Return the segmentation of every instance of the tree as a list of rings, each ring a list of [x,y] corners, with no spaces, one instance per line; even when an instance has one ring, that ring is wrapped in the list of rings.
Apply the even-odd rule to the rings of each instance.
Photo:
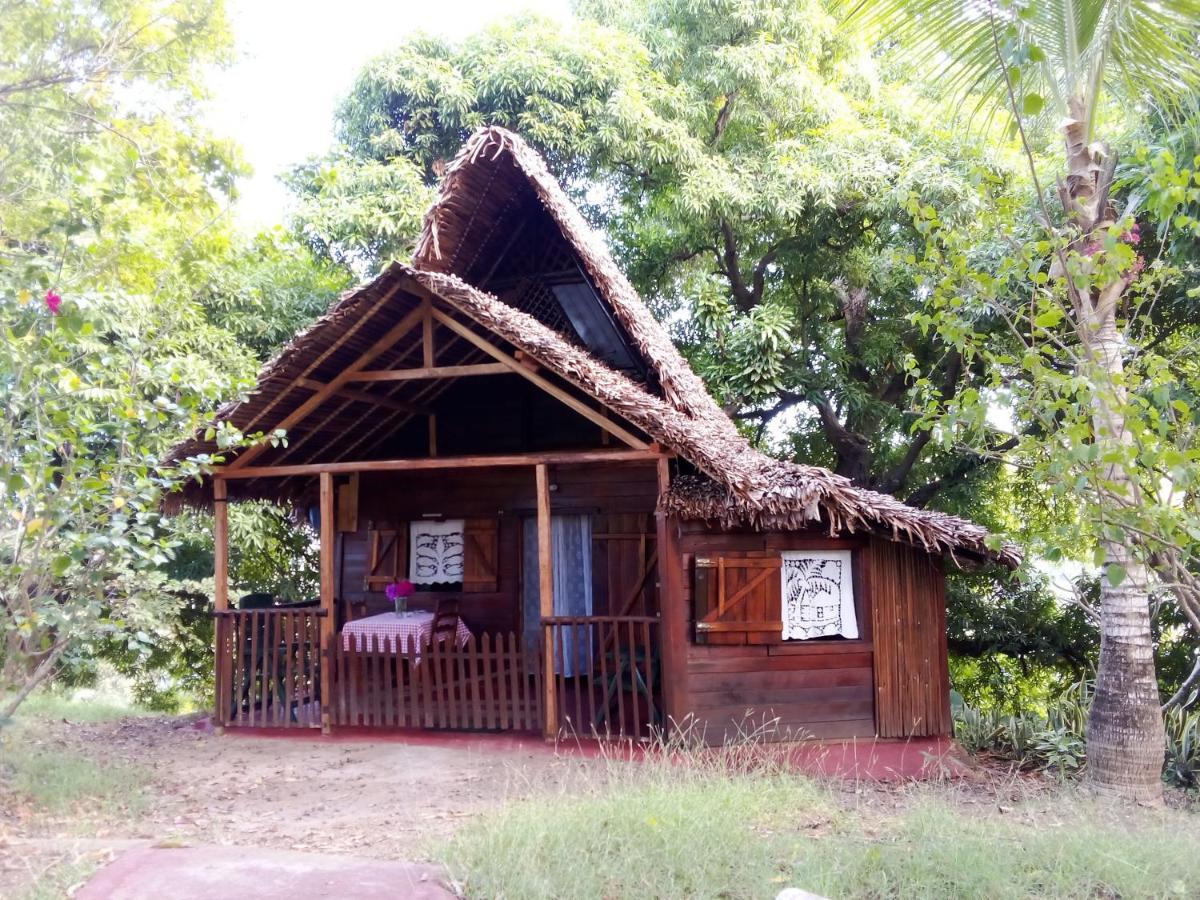
[[[198,261],[228,248],[228,231],[221,225],[239,166],[230,145],[210,138],[194,117],[202,68],[223,58],[228,39],[219,3],[145,0],[91,0],[87,2],[2,3],[0,10],[0,232],[0,625],[0,720],[66,660],[94,655],[100,640],[118,636],[134,648],[151,644],[155,624],[172,615],[161,568],[174,550],[159,513],[160,496],[195,467],[163,467],[161,454],[179,433],[192,429],[253,370],[254,358],[224,330],[212,327],[191,298],[191,279]]]
[[[776,441],[777,449],[827,464],[863,485],[896,493],[922,506],[962,480],[990,477],[990,457],[941,447],[914,427],[912,384],[901,363],[907,351],[940,375],[947,395],[970,389],[984,374],[955,356],[937,334],[923,334],[906,319],[914,302],[915,274],[902,260],[921,242],[904,205],[910,192],[969,222],[976,212],[975,170],[1004,171],[1011,166],[982,142],[935,127],[939,115],[902,83],[886,80],[861,46],[838,35],[836,24],[815,0],[694,3],[677,0],[599,0],[578,5],[579,21],[566,25],[529,16],[502,22],[455,44],[425,36],[409,41],[365,67],[337,116],[342,147],[332,158],[302,167],[292,180],[302,199],[301,233],[329,257],[374,264],[407,250],[421,207],[446,162],[473,128],[488,122],[514,128],[538,147],[595,224],[604,230],[639,290],[675,328],[677,340],[724,406],[758,440],[793,429],[797,439]]]
[[[1161,798],[1163,730],[1153,658],[1148,568],[1173,548],[1179,523],[1159,482],[1164,475],[1185,486],[1194,473],[1188,454],[1146,462],[1164,448],[1163,432],[1185,412],[1154,409],[1154,393],[1163,378],[1141,359],[1135,372],[1128,363],[1137,352],[1139,309],[1171,275],[1148,270],[1137,250],[1141,237],[1131,212],[1117,209],[1117,153],[1102,137],[1106,97],[1131,106],[1151,105],[1167,115],[1183,106],[1200,81],[1200,57],[1194,52],[1200,31],[1200,4],[1186,0],[1159,2],[1076,0],[1020,3],[920,0],[862,4],[852,19],[870,24],[914,59],[946,58],[940,86],[983,111],[1006,110],[1029,150],[1027,124],[1043,115],[1058,121],[1065,155],[1054,202],[1040,190],[1038,165],[1029,154],[1038,200],[1038,218],[1019,255],[1032,281],[1028,328],[1011,322],[1028,358],[1020,366],[1033,383],[1026,400],[1041,407],[1034,414],[1071,439],[1065,451],[1084,463],[1076,489],[1082,489],[1105,573],[1099,600],[1101,648],[1088,729],[1088,782],[1101,791],[1150,802]],[[964,263],[970,251],[961,245],[937,258],[953,272],[952,258]],[[1184,194],[1154,211],[1168,225]],[[916,209],[932,231],[941,227],[933,210]],[[1082,422],[1065,403],[1087,402],[1088,416]],[[1183,177],[1185,193],[1194,187],[1190,170]]]

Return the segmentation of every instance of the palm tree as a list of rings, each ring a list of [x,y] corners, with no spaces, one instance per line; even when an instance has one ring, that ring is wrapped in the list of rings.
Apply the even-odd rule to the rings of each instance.
[[[1066,221],[1061,223],[1067,245],[1052,262],[1051,275],[1064,276],[1069,259],[1085,256],[1118,220],[1112,196],[1116,156],[1096,131],[1098,108],[1107,99],[1148,106],[1167,116],[1181,111],[1200,83],[1200,2],[1193,0],[858,0],[842,0],[846,23],[867,27],[927,66],[934,59],[940,86],[960,100],[975,103],[973,113],[1002,111],[1021,124],[1024,117],[1053,116],[1065,144],[1065,170],[1056,183]],[[1110,536],[1102,541],[1108,564],[1125,577],[1102,579],[1100,610],[1101,650],[1087,734],[1088,782],[1102,792],[1149,802],[1160,800],[1164,741],[1151,633],[1146,561],[1135,540],[1115,540]],[[1130,266],[1099,284],[1081,289],[1064,277],[1068,316],[1080,343],[1085,373],[1104,388],[1095,391],[1091,410],[1092,428],[1104,458],[1123,459],[1121,449],[1133,439],[1125,427],[1123,373],[1127,337],[1121,318],[1122,301],[1139,271]],[[1136,502],[1136,484],[1122,463],[1110,463],[1104,474],[1099,506]]]

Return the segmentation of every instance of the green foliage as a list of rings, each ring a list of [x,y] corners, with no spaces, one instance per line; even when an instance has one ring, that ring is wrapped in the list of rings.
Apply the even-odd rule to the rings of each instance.
[[[147,650],[174,611],[163,569],[176,546],[159,513],[162,494],[195,471],[195,464],[166,468],[162,453],[181,434],[195,428],[253,367],[253,355],[227,330],[212,325],[194,299],[192,283],[202,261],[229,251],[229,234],[220,222],[239,166],[230,146],[207,135],[195,118],[202,68],[223,59],[228,39],[220,3],[95,0],[83,3],[5,4],[0,31],[0,130],[6,135],[0,201],[0,402],[0,492],[0,690],[5,696],[0,715],[8,714],[27,689],[65,665],[88,664],[103,643],[117,641],[136,654]]]
[[[235,240],[229,251],[198,262],[194,276],[198,283],[195,299],[212,325],[233,336],[241,346],[249,348],[260,363],[272,357],[280,347],[324,313],[340,293],[350,287],[351,279],[346,271],[314,258],[308,248],[279,227],[261,233],[249,240]]]
[[[997,708],[983,709],[963,703],[960,695],[956,695],[953,710],[955,740],[969,752],[989,754],[1013,761],[1019,766],[1047,770],[1062,778],[1078,775],[1086,763],[1085,739],[1089,708],[1092,700],[1090,683],[1082,681],[1068,689],[1048,704],[1045,712],[1031,711],[1007,713]],[[1174,708],[1165,715],[1166,735],[1164,780],[1177,787],[1194,788],[1200,783],[1200,710]]]
[[[1194,788],[1200,787],[1200,709],[1186,709],[1177,707],[1168,711],[1165,717],[1167,742],[1165,770],[1165,778],[1171,783],[1181,787]]]
[[[1012,111],[1007,94],[1010,83],[1021,115],[1033,119],[1044,113],[1058,120],[1075,112],[1067,110],[1070,98],[1087,96],[1085,115],[1089,125],[1096,119],[1098,101],[1107,94],[1131,104],[1149,97],[1161,110],[1188,111],[1192,105],[1187,93],[1200,85],[1200,65],[1193,48],[1200,31],[1200,4],[1192,0],[1007,0],[982,7],[942,0],[885,0],[868,4],[841,0],[834,6],[853,10],[850,18],[875,30],[881,39],[902,43],[911,59],[938,62],[930,82],[948,96],[1010,115]]]

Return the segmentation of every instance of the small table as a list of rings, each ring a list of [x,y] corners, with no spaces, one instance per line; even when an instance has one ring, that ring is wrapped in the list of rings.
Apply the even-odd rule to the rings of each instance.
[[[367,648],[378,649],[382,648],[393,654],[402,653],[408,649],[410,636],[413,640],[416,648],[416,660],[420,655],[420,648],[427,642],[432,631],[435,615],[428,611],[409,611],[404,613],[386,612],[347,622],[342,629],[343,649],[351,650],[351,637],[355,637],[354,650],[362,652]],[[461,648],[473,637],[460,616],[457,621],[456,644]]]

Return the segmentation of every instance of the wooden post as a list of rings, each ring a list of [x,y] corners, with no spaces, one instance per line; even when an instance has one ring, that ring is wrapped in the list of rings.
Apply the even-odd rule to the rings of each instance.
[[[661,669],[664,727],[668,729],[675,723],[681,722],[688,712],[687,688],[688,618],[684,602],[682,560],[679,544],[677,520],[660,511],[656,513],[660,618]],[[670,485],[669,459],[661,459],[658,463],[658,485],[660,501]]]
[[[553,647],[544,621],[554,615],[551,514],[548,469],[547,464],[537,464],[536,469],[537,518],[540,612],[542,620],[544,716],[543,723],[543,735],[548,740],[554,740],[558,731],[558,717]]]
[[[227,494],[227,484],[223,478],[213,477],[214,518],[214,610],[219,613],[229,609],[228,584],[229,552]],[[213,724],[216,733],[223,733],[225,716],[227,711],[224,707],[231,692],[232,657],[226,648],[223,638],[229,627],[228,618],[217,616],[214,623],[214,636],[215,688]]]
[[[335,520],[333,475],[328,472],[320,472],[320,602],[324,615],[320,621],[320,674],[322,732],[326,734],[331,732],[332,676],[332,653],[335,622],[335,575],[334,570]]]

